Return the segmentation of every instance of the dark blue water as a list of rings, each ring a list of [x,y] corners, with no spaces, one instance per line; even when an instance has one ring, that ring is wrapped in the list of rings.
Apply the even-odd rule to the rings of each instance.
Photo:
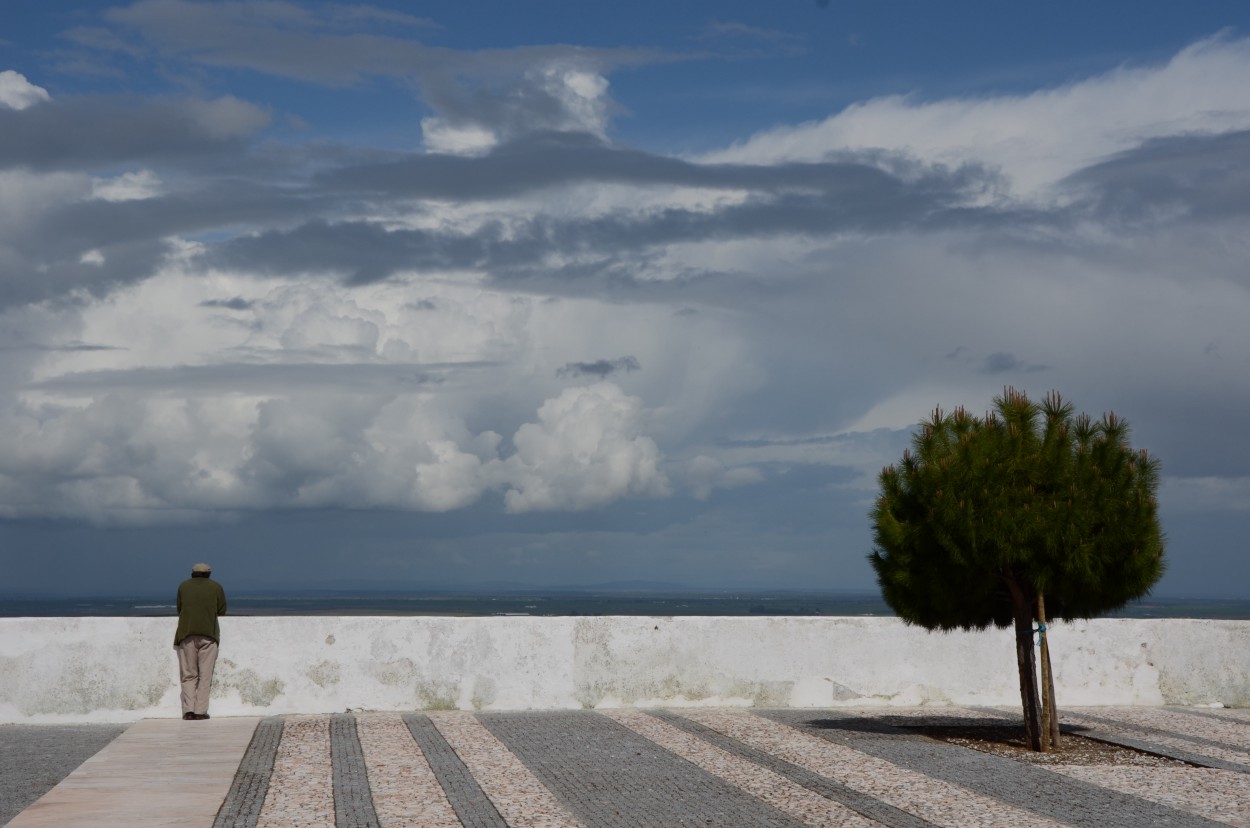
[[[497,615],[574,616],[632,615],[637,616],[892,616],[893,612],[876,593],[843,593],[749,592],[702,594],[622,593],[600,594],[535,590],[494,594],[386,594],[382,593],[258,594],[229,594],[231,616],[337,615],[385,615],[488,616]],[[171,596],[149,596],[46,598],[28,597],[0,597],[0,617],[160,617],[176,615]],[[1131,604],[1107,617],[1152,618],[1193,618],[1250,620],[1250,598],[1221,598],[1151,597]]]

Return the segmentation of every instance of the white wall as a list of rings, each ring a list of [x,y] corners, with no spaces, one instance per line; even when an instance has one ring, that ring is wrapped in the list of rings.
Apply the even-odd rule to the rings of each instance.
[[[643,617],[534,618],[328,617],[223,617],[222,642],[210,711],[216,715],[436,708],[485,709],[584,708],[623,706],[847,706],[945,704],[1019,705],[1019,693],[1011,632],[931,634],[891,618]],[[0,618],[0,722],[105,722],[180,714],[172,618]],[[1105,619],[1054,626],[1050,636],[1060,705],[1250,704],[1250,622],[1172,619],[1152,620]]]

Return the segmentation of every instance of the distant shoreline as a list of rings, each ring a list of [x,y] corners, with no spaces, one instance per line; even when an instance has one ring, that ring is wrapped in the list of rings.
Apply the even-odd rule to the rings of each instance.
[[[537,589],[499,593],[400,594],[396,593],[230,594],[230,614],[234,616],[433,616],[464,617],[519,616],[851,616],[886,617],[895,615],[876,593],[826,593],[726,591],[722,593],[683,594],[639,592],[588,593]],[[175,608],[166,596],[49,598],[31,597],[0,598],[0,617],[173,617]],[[1150,597],[1105,616],[1128,618],[1184,618],[1250,620],[1250,598],[1212,598]]]

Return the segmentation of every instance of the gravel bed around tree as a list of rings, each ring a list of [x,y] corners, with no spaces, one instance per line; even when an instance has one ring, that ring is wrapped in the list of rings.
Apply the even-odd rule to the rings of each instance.
[[[1026,748],[1023,725],[1005,725],[964,724],[966,725],[907,726],[908,731],[952,744],[995,755],[1037,765],[1124,766],[1195,767],[1192,764],[1124,746],[1112,744],[1072,733],[1063,733],[1057,749],[1041,753]]]

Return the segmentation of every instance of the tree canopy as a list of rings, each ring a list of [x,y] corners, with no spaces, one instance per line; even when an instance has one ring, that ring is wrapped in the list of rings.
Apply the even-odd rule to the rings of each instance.
[[[946,414],[939,408],[919,428],[901,462],[880,473],[881,493],[874,510],[875,547],[870,557],[886,601],[905,621],[932,629],[1004,627],[1013,623],[1012,588],[1020,588],[1026,601],[1044,593],[1049,614],[1055,618],[1087,618],[1111,611],[1146,593],[1162,574],[1164,541],[1157,517],[1158,460],[1128,445],[1129,425],[1112,413],[1095,422],[1052,392],[1039,405],[1012,388],[994,400],[995,409],[979,419],[961,408]]]

